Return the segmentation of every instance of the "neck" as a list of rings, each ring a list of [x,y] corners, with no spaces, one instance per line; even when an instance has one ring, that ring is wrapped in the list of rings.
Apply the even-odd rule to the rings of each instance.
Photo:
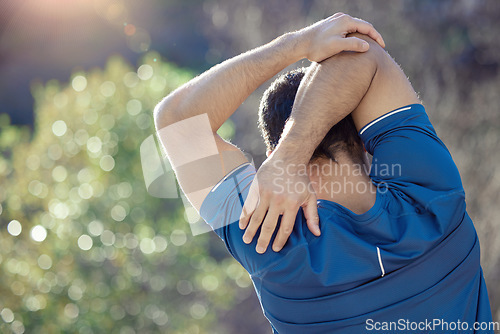
[[[372,183],[368,175],[369,169],[369,164],[366,160],[361,164],[355,163],[347,156],[341,156],[335,161],[328,159],[317,159],[309,165],[308,169],[310,178],[318,199],[323,199],[335,202],[347,208],[357,214],[363,213],[367,211],[374,205],[376,197],[376,188]]]

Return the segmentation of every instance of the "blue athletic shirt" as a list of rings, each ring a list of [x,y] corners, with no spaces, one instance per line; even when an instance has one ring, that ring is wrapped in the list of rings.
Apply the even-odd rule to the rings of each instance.
[[[492,322],[492,316],[481,266],[479,242],[472,222],[466,211],[465,196],[459,173],[448,150],[436,134],[422,105],[414,104],[390,112],[372,121],[358,132],[367,150],[373,156],[370,178],[377,188],[376,201],[371,209],[359,215],[336,203],[321,199],[317,201],[322,235],[316,238],[308,229],[302,210],[298,213],[292,233],[283,249],[277,253],[269,249],[262,255],[255,251],[257,237],[248,245],[241,241],[244,231],[239,229],[238,222],[242,207],[255,173],[255,168],[249,163],[235,169],[214,187],[204,201],[200,211],[201,215],[224,242],[229,252],[250,274],[264,313],[270,322],[274,333],[288,334],[323,333],[494,333],[492,329],[474,330],[475,322]]]

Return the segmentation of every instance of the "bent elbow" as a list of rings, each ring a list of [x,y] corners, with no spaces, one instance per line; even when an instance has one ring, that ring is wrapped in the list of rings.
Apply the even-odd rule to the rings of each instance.
[[[153,111],[153,116],[156,129],[158,131],[178,121],[179,121],[178,113],[175,111],[179,109],[178,103],[176,103],[174,96],[169,95],[157,104]]]

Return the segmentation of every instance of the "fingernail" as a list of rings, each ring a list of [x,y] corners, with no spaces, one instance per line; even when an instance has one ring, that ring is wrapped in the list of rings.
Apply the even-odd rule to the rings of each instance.
[[[243,236],[243,241],[247,244],[251,242],[250,238],[246,236]]]
[[[276,246],[272,246],[274,247],[272,248],[274,252],[278,252],[282,249]]]
[[[261,246],[257,246],[256,249],[256,251],[260,254],[264,253],[265,252],[265,248]]]
[[[364,50],[368,50],[369,46],[369,45],[365,40],[362,44],[362,49]]]

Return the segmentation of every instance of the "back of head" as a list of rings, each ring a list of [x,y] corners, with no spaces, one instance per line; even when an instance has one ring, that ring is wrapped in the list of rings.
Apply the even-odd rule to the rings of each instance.
[[[307,70],[306,68],[298,68],[284,74],[277,78],[265,92],[261,100],[259,111],[259,125],[268,150],[274,150],[279,141],[286,122],[290,116],[299,85]],[[332,127],[318,146],[313,155],[311,161],[320,158],[327,158],[336,161],[339,153],[346,153],[354,163],[362,164],[363,160],[363,148],[362,143],[350,114]]]

